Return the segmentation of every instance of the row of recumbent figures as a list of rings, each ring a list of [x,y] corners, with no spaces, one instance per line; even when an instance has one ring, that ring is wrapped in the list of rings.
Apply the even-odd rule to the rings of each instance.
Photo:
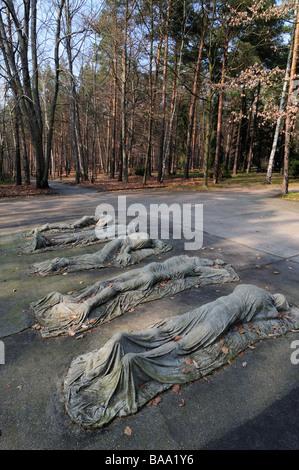
[[[112,267],[128,267],[126,271],[106,279],[101,279],[75,295],[53,292],[29,305],[40,327],[39,332],[43,338],[80,333],[112,320],[140,304],[161,299],[194,288],[203,288],[209,284],[238,283],[232,293],[179,315],[172,316],[141,332],[114,334],[104,346],[74,358],[63,381],[65,407],[70,419],[85,428],[99,428],[110,422],[113,418],[135,413],[152,398],[173,385],[191,382],[209,374],[235,357],[242,351],[259,340],[284,334],[288,331],[299,328],[299,310],[281,294],[273,293],[253,285],[242,284],[233,267],[222,260],[183,255],[171,256],[162,262],[153,261],[133,269],[128,268],[155,255],[170,252],[172,245],[161,240],[151,239],[147,233],[140,232],[137,224],[119,225],[108,216],[97,217],[85,216],[71,223],[46,224],[29,232],[30,241],[24,248],[25,254],[95,245],[95,252],[69,257],[56,257],[34,264],[36,274],[41,276],[60,275],[66,272],[76,272],[91,269],[108,269]]]

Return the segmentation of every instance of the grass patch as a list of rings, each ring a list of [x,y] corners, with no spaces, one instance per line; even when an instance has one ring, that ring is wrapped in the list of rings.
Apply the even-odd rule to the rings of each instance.
[[[286,195],[280,194],[279,197],[286,200],[299,201],[299,191],[298,193],[296,192],[291,192]]]

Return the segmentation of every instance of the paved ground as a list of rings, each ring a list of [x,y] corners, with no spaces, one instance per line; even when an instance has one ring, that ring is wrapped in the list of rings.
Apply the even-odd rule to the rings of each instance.
[[[299,449],[299,366],[291,363],[291,342],[299,339],[298,333],[289,333],[283,337],[258,343],[254,350],[247,350],[230,364],[203,380],[181,387],[182,394],[178,395],[170,390],[161,395],[162,400],[158,405],[145,407],[135,415],[115,420],[102,430],[86,431],[71,422],[64,411],[61,383],[72,359],[76,356],[101,346],[117,331],[141,331],[159,319],[178,314],[231,292],[236,285],[208,286],[179,294],[173,299],[168,298],[139,306],[134,311],[97,328],[80,340],[71,337],[45,340],[31,326],[36,322],[28,309],[29,303],[56,289],[61,293],[81,288],[107,275],[105,270],[41,278],[31,274],[33,261],[51,258],[51,252],[25,256],[21,251],[25,241],[23,235],[30,229],[48,222],[73,220],[85,214],[93,214],[97,205],[103,203],[117,204],[117,197],[125,193],[98,193],[85,189],[53,183],[53,187],[64,190],[61,195],[39,198],[0,200],[0,250],[1,263],[0,284],[0,335],[5,347],[5,364],[0,364],[0,450],[27,449],[96,449],[105,451],[162,450],[175,450],[182,454],[201,449]],[[274,292],[282,292],[293,302],[299,304],[298,276],[299,272],[299,203],[290,201],[283,201],[274,197],[275,192],[271,188],[266,190],[234,190],[218,192],[200,192],[134,191],[126,193],[127,203],[144,203],[148,209],[150,203],[192,203],[203,204],[204,216],[204,235],[202,248],[188,254],[211,258],[220,258],[232,264],[239,275],[241,283],[253,283]],[[184,252],[184,241],[173,240],[173,251],[163,255],[162,259]],[[132,429],[131,437],[123,433],[127,425]],[[88,251],[76,248],[71,251],[78,254]],[[63,250],[63,255],[68,256],[70,250]],[[118,270],[110,269],[109,276]],[[61,256],[62,250],[54,255]],[[90,253],[95,247],[88,247]]]

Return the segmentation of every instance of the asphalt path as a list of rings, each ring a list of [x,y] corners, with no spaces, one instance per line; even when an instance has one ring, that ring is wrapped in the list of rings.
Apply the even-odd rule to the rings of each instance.
[[[169,390],[161,394],[161,401],[156,405],[146,406],[134,415],[116,419],[103,429],[95,431],[85,430],[70,421],[64,410],[62,387],[62,381],[72,359],[76,356],[102,346],[117,331],[141,331],[157,321],[172,315],[177,315],[231,292],[235,288],[235,284],[204,287],[179,294],[173,299],[168,298],[136,307],[133,312],[96,328],[81,341],[72,337],[42,340],[38,332],[32,328],[35,321],[28,309],[28,304],[55,289],[66,292],[81,284],[87,285],[107,274],[96,270],[78,275],[60,276],[42,279],[31,274],[31,262],[50,258],[49,254],[26,256],[22,253],[25,232],[46,223],[72,221],[84,215],[93,215],[99,205],[110,204],[118,217],[133,219],[125,211],[133,204],[141,204],[149,215],[152,205],[165,203],[169,207],[175,202],[177,211],[171,215],[172,228],[179,226],[184,229],[181,217],[186,207],[194,208],[201,205],[203,211],[202,242],[194,250],[186,251],[186,240],[170,235],[173,251],[163,255],[162,259],[181,253],[215,259],[220,258],[232,265],[239,275],[241,283],[252,283],[273,292],[282,292],[292,302],[299,305],[298,275],[299,271],[299,203],[275,197],[277,191],[271,188],[216,191],[205,192],[153,190],[118,192],[100,192],[55,182],[50,184],[57,192],[55,196],[4,199],[0,200],[0,252],[1,264],[0,285],[0,337],[5,348],[5,364],[0,364],[0,450],[101,450],[104,459],[107,453],[143,451],[175,451],[179,456],[192,455],[201,450],[297,450],[299,446],[299,365],[291,362],[292,346],[299,338],[297,333],[291,332],[282,337],[258,342],[254,350],[247,350],[239,357],[204,380],[181,386],[179,395]],[[84,253],[84,249],[63,250],[63,255]],[[157,219],[148,222],[157,227]],[[192,224],[200,223],[193,215]],[[118,274],[114,267],[109,274]],[[125,433],[128,426],[132,435]],[[88,247],[90,253],[95,247]]]

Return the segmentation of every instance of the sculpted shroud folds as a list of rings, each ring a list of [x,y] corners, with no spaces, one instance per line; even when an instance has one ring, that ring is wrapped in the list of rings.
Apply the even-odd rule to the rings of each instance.
[[[235,281],[239,279],[232,267],[219,260],[201,259],[197,257],[188,257],[181,255],[170,258],[163,262],[153,262],[143,267],[134,269],[109,279],[99,281],[87,288],[80,295],[69,295],[53,292],[36,302],[32,303],[31,307],[37,320],[42,327],[39,332],[44,337],[78,333],[119,316],[140,304],[178,293],[191,288],[212,284],[216,284]]]
[[[299,309],[290,306],[284,296],[270,293],[253,285],[239,285],[232,294],[219,298],[213,302],[201,306],[184,314],[170,318],[147,330],[134,334],[117,333],[101,348],[75,358],[71,364],[64,381],[64,390],[66,410],[73,421],[85,427],[102,427],[117,416],[124,416],[134,413],[159,393],[169,388],[174,384],[186,383],[202,377],[225,364],[248,346],[263,338],[280,335],[294,328],[299,329]]]

